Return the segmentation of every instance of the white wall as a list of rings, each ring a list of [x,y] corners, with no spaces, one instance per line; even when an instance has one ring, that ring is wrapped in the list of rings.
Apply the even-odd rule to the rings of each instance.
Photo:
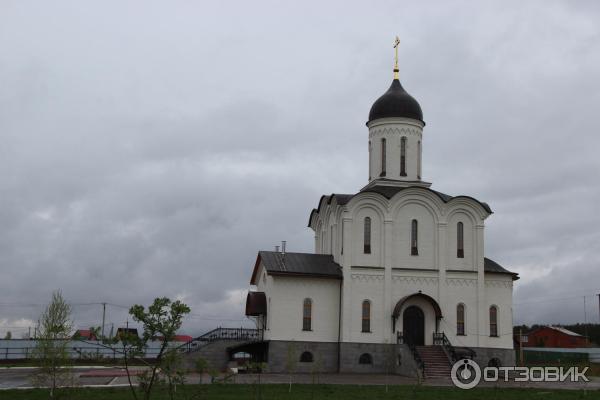
[[[512,303],[512,294],[513,282],[510,276],[499,274],[486,274],[485,279],[485,310],[487,331],[482,342],[484,347],[490,347],[513,348],[513,326]],[[489,315],[488,308],[495,304],[498,308],[498,333],[499,337],[489,337]]]
[[[271,299],[268,319],[269,323],[265,336],[265,340],[288,340],[338,342],[339,291],[340,281],[335,279],[271,276],[272,282],[266,293],[267,299]],[[303,331],[303,300],[309,297],[312,301],[312,331]]]
[[[368,343],[382,343],[387,339],[382,326],[389,326],[387,315],[384,310],[384,304],[385,300],[384,293],[384,276],[383,271],[365,269],[363,268],[353,268],[351,275],[352,294],[351,301],[351,309],[345,322],[350,325],[350,337],[345,338],[345,341]],[[371,301],[371,333],[362,332],[362,304],[365,299]]]
[[[445,295],[443,299],[440,303],[444,317],[440,323],[440,331],[444,332],[452,344],[457,346],[478,347],[480,338],[486,332],[480,332],[478,321],[479,316],[478,301],[478,273],[473,273],[465,272],[463,273],[447,273],[445,281]],[[457,335],[457,314],[456,309],[459,303],[465,304],[465,336]]]

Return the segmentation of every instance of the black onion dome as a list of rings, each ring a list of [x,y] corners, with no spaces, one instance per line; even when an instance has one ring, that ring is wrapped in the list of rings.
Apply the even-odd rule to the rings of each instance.
[[[398,117],[415,119],[424,123],[422,110],[418,102],[409,94],[405,90],[398,79],[394,79],[390,87],[381,97],[376,100],[371,108],[369,115],[369,122],[381,118]]]

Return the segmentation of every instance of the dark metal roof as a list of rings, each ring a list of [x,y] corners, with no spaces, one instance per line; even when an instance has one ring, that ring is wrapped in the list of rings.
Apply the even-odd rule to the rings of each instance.
[[[391,199],[394,195],[403,190],[409,188],[414,188],[416,187],[424,189],[433,193],[439,197],[444,203],[446,203],[455,198],[468,198],[473,200],[480,204],[485,210],[491,214],[492,211],[488,204],[480,201],[472,197],[468,196],[461,195],[457,196],[453,196],[421,186],[413,186],[403,187],[393,186],[377,185],[363,190],[360,192],[373,192],[378,193],[382,195],[388,199]]]
[[[326,195],[322,196],[319,202],[318,208],[312,210],[309,216],[308,226],[310,227],[310,224],[313,214],[319,213],[324,198],[328,199],[326,204],[330,204],[334,197],[339,205],[346,205],[352,198],[358,194],[368,192],[378,193],[388,199],[388,200],[401,191],[410,188],[419,188],[433,193],[441,199],[445,204],[455,198],[467,198],[473,200],[481,205],[488,213],[492,214],[493,212],[488,204],[480,201],[472,197],[463,195],[453,196],[421,186],[413,186],[403,187],[395,186],[378,185],[362,190],[356,194],[332,194],[328,196]]]
[[[267,315],[267,306],[266,297],[264,292],[257,292],[249,291],[247,296],[246,305],[245,316],[250,316]]]
[[[422,110],[418,102],[409,94],[405,90],[398,79],[394,79],[389,89],[380,97],[375,101],[371,108],[369,115],[369,122],[380,118],[397,117],[409,118],[418,120],[424,123]]]
[[[255,270],[252,277],[251,283],[254,284],[258,265],[262,262],[268,273],[272,275],[286,275],[307,276],[342,279],[342,273],[340,265],[334,262],[333,255],[304,253],[285,253],[269,251],[260,251],[255,266]]]
[[[512,275],[513,280],[517,280],[519,279],[518,274],[507,270],[503,267],[494,261],[486,257],[485,259],[484,257],[484,272],[492,273],[496,273],[507,274]]]

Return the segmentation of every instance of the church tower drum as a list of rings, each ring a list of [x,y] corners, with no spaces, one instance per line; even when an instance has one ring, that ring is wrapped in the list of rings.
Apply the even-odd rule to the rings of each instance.
[[[430,186],[430,184],[421,181],[422,134],[425,123],[420,105],[403,87],[400,82],[397,55],[397,46],[400,40],[396,40],[396,58],[394,70],[394,78],[390,87],[372,106],[369,115],[369,119],[366,125],[369,129],[369,183],[366,188],[376,185],[409,186]]]

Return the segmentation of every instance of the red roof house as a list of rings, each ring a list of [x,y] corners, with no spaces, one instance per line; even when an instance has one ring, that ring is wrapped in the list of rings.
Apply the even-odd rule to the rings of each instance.
[[[78,329],[73,336],[73,339],[94,340],[97,340],[95,333],[88,329]]]
[[[571,348],[586,347],[589,345],[586,337],[561,327],[553,326],[546,326],[537,329],[524,336],[522,343],[523,347],[541,347],[564,348]]]

